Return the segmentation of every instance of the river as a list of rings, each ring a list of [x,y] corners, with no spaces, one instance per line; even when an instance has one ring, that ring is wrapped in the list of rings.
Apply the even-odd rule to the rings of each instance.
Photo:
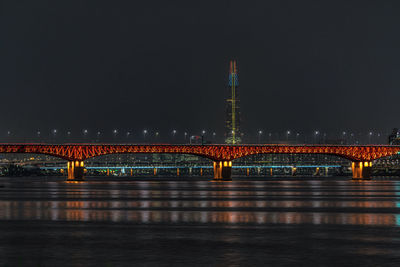
[[[320,266],[400,266],[400,180],[386,179],[356,182],[350,179],[333,177],[314,179],[298,177],[294,178],[236,178],[231,182],[212,182],[206,178],[88,178],[83,182],[67,182],[60,177],[0,177],[0,266],[225,266],[307,266],[311,265]]]

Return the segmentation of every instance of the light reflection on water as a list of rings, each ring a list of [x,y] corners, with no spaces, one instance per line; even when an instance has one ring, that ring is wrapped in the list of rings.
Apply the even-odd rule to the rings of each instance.
[[[307,181],[292,180],[278,181],[252,181],[240,180],[229,183],[211,183],[207,181],[192,181],[188,179],[181,181],[89,181],[81,183],[73,183],[24,180],[7,181],[4,188],[0,188],[0,220],[29,220],[126,223],[145,224],[242,224],[260,225],[265,224],[311,224],[400,226],[400,183],[396,181],[370,181],[362,183],[356,183],[350,180],[329,180]]]

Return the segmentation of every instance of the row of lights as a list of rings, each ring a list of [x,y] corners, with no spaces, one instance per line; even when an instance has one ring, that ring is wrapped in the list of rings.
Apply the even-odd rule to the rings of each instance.
[[[286,132],[285,131],[287,139],[292,133],[292,131],[288,130]],[[87,129],[83,129],[82,132],[85,137],[89,132]],[[57,135],[58,131],[57,129],[54,129],[51,131],[54,136]],[[148,130],[144,129],[142,133],[145,138],[148,133]],[[171,133],[174,138],[177,133],[177,130],[173,129]],[[320,135],[320,131],[316,130],[313,133],[316,137]],[[258,133],[259,138],[265,133],[261,130],[259,130]],[[348,136],[349,136],[347,132],[343,130],[342,135],[343,137]],[[118,133],[118,130],[115,129],[111,132],[115,135],[119,134]],[[131,131],[126,132],[127,137],[131,136]],[[201,134],[203,137],[206,133],[206,131],[202,130]],[[184,133],[185,140],[187,138],[188,134],[189,133],[185,132]],[[368,134],[371,138],[374,134],[370,131]],[[100,131],[99,130],[96,134],[98,136],[102,135]],[[159,132],[157,131],[156,130],[155,135],[157,137],[159,136]],[[300,136],[300,133],[296,132],[298,133],[295,134],[296,138]],[[37,131],[37,135],[39,136],[41,135],[41,131]],[[67,135],[69,136],[71,135],[71,131],[67,131]],[[7,135],[11,135],[11,131],[7,131]],[[350,137],[354,137],[354,133],[350,133]],[[217,136],[215,132],[212,133],[213,137]],[[270,138],[272,135],[271,131],[268,135]],[[379,132],[377,135],[379,138],[381,135]],[[326,136],[326,132],[322,135]]]
[[[57,129],[54,129],[50,131],[53,135],[57,135],[58,131]],[[86,129],[83,129],[82,132],[84,136],[85,134],[85,136],[90,132]],[[147,129],[144,129],[142,132],[144,136],[148,134],[149,133]],[[115,135],[116,135],[120,132],[116,129],[115,129],[111,132]],[[173,137],[174,136],[177,134],[177,130],[173,130],[172,133]],[[202,130],[201,135],[205,136],[204,135],[206,134],[206,130]],[[132,132],[130,131],[129,131],[125,133],[127,134],[125,135],[130,136]],[[102,134],[100,131],[97,131],[96,135],[99,136]],[[155,136],[159,136],[159,132],[157,130],[155,133]],[[184,132],[185,139],[188,135],[188,132]],[[39,136],[41,135],[41,131],[37,131],[37,135]],[[71,131],[67,131],[67,135],[69,136],[71,135]],[[11,135],[11,131],[7,131],[7,135]],[[214,131],[211,135],[216,136],[216,134]]]
[[[320,134],[320,131],[317,130],[313,132],[316,136]],[[285,132],[287,136],[288,135],[291,135],[292,132],[289,130]],[[260,130],[258,132],[259,135],[262,135],[264,131]],[[347,134],[347,132],[343,131],[342,134],[344,136],[348,135]],[[371,136],[373,135],[373,132],[369,132],[368,135]],[[379,133],[377,133],[377,136],[379,137],[382,135]],[[351,134],[349,135],[353,137],[354,135],[353,133],[349,133]],[[301,133],[296,133],[296,136],[299,136],[300,134]],[[272,133],[269,133],[269,136],[272,136]],[[326,133],[323,134],[326,135]]]

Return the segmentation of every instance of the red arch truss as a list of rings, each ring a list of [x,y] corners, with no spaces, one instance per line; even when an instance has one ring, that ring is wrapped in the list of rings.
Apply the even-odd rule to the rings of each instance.
[[[369,161],[384,157],[393,155],[400,152],[400,146],[372,145],[366,146],[362,145],[358,146],[336,145],[133,145],[111,144],[0,144],[0,153],[21,153],[44,154],[53,156],[68,160],[83,160],[98,156],[111,154],[130,153],[159,153],[192,154],[208,158],[215,161],[227,161],[250,155],[261,154],[280,154],[284,153],[293,154],[328,154],[343,157],[352,161]]]

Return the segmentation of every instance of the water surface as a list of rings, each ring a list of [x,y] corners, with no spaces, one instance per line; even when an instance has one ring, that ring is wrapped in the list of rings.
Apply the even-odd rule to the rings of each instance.
[[[0,244],[0,266],[158,266],[181,265],[233,266],[274,265],[329,265],[400,266],[400,180],[377,180],[358,182],[345,178],[323,178],[314,180],[298,177],[294,178],[236,179],[231,182],[211,182],[207,179],[185,178],[156,179],[112,178],[88,178],[86,182],[72,183],[63,181],[61,177],[31,178],[0,178]]]

